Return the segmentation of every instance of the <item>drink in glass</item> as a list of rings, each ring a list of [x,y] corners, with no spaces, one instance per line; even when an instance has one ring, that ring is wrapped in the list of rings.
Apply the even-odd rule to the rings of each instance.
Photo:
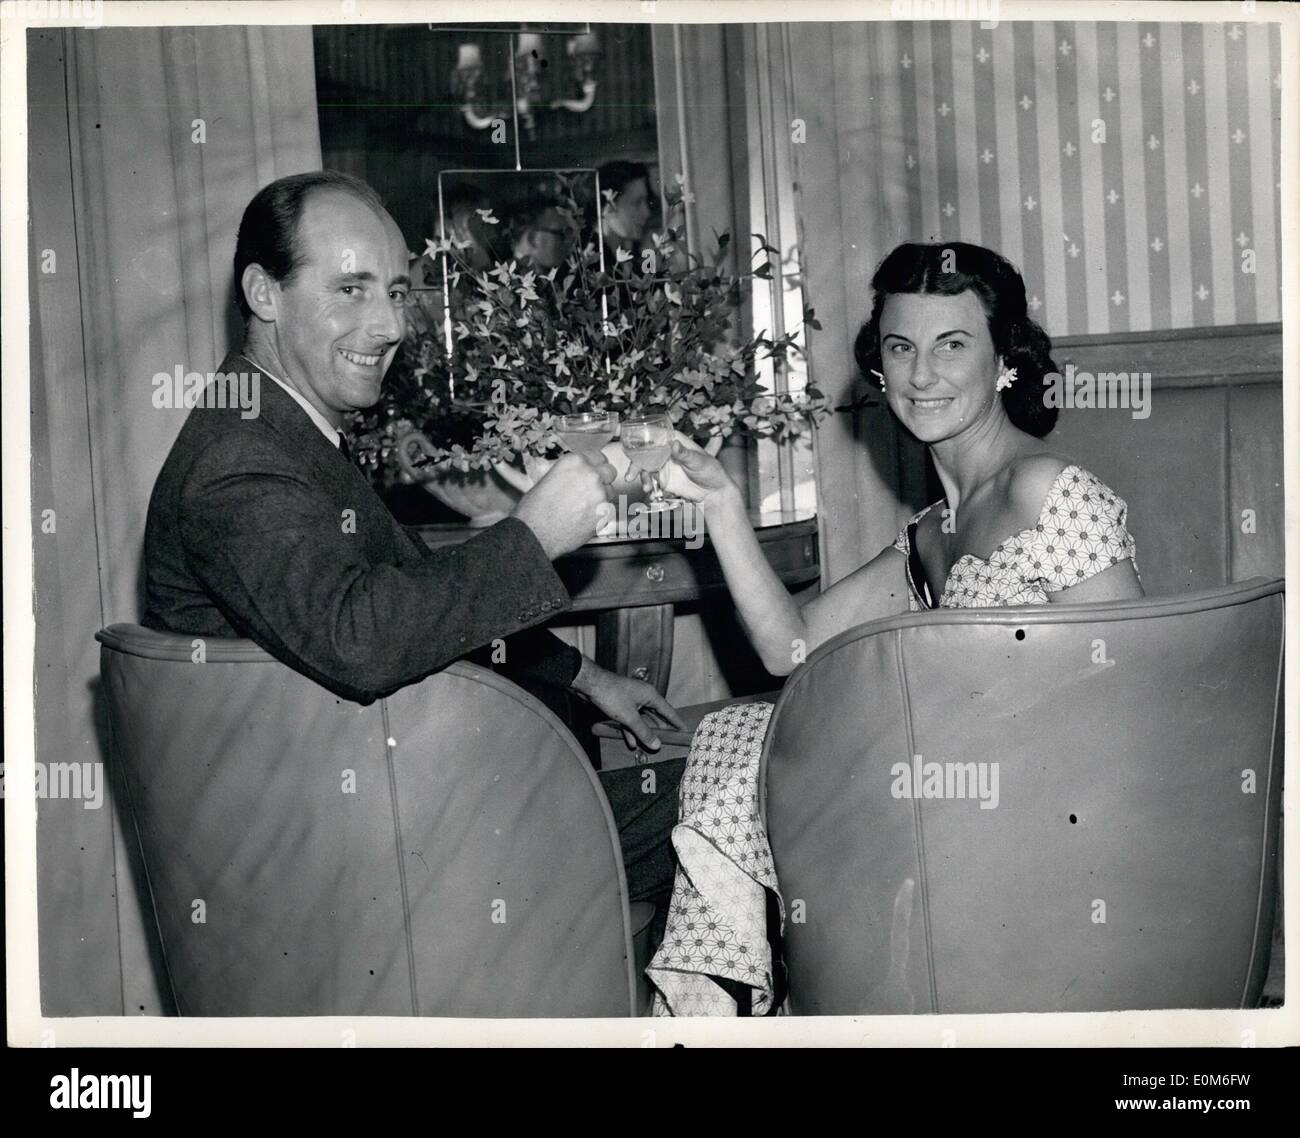
[[[649,510],[667,509],[681,504],[682,499],[666,497],[656,473],[667,463],[671,453],[673,430],[671,419],[665,414],[641,414],[626,416],[620,425],[620,442],[629,460],[629,479],[633,469],[641,472],[642,483],[649,489]]]
[[[619,419],[617,413],[597,412],[584,412],[576,414],[559,416],[556,425],[556,433],[567,450],[588,456],[594,455],[615,438],[619,429]]]

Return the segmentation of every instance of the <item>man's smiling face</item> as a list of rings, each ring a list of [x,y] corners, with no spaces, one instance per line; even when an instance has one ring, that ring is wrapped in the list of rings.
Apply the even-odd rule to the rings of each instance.
[[[349,194],[329,189],[311,194],[304,204],[296,235],[300,264],[287,282],[273,282],[274,325],[273,338],[282,375],[331,422],[339,425],[347,412],[372,406],[379,400],[382,379],[392,361],[405,330],[405,311],[409,286],[407,245],[392,218]]]

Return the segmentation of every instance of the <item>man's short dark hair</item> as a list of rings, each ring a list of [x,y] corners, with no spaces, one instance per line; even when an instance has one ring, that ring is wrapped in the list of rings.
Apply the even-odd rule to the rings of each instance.
[[[250,201],[243,214],[238,231],[234,263],[234,292],[241,315],[246,322],[252,314],[242,286],[243,271],[251,264],[259,264],[270,277],[283,284],[289,282],[305,258],[297,239],[297,229],[307,198],[312,192],[332,189],[346,193],[379,210],[385,209],[378,193],[361,179],[337,171],[315,171],[284,177],[266,185]]]

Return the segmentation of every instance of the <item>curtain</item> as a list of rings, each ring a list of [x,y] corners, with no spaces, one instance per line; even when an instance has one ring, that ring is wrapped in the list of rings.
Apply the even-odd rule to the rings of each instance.
[[[773,84],[788,84],[792,162],[808,303],[814,307],[823,330],[808,333],[811,379],[835,407],[846,407],[870,392],[860,378],[852,353],[853,340],[869,312],[869,279],[875,264],[901,237],[906,201],[886,176],[888,155],[901,144],[891,113],[898,94],[890,72],[877,66],[874,39],[886,25],[854,23],[785,25],[779,46],[774,38],[769,68]],[[924,455],[882,405],[835,413],[817,432],[817,472],[824,583],[831,584],[858,568],[893,540],[910,504],[924,497]]]
[[[29,37],[30,227],[33,255],[32,389],[38,763],[79,763],[93,781],[104,760],[105,714],[99,694],[97,628],[140,618],[142,537],[149,493],[186,411],[154,407],[152,376],[163,371],[213,371],[240,334],[230,289],[235,235],[242,209],[259,187],[278,177],[321,167],[311,28],[214,27],[32,31]],[[84,792],[80,800],[49,798],[38,801],[38,884],[42,1004],[45,1015],[156,1014],[166,1006],[151,961],[151,926],[140,903],[138,868],[110,787],[97,808]]]

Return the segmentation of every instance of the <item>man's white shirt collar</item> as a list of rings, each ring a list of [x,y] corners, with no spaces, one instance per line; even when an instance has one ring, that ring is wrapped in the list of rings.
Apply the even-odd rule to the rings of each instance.
[[[250,359],[258,369],[261,374],[265,375],[276,383],[293,399],[300,405],[313,422],[337,449],[340,445],[340,436],[339,429],[335,427],[299,392],[271,373],[260,364]]]

